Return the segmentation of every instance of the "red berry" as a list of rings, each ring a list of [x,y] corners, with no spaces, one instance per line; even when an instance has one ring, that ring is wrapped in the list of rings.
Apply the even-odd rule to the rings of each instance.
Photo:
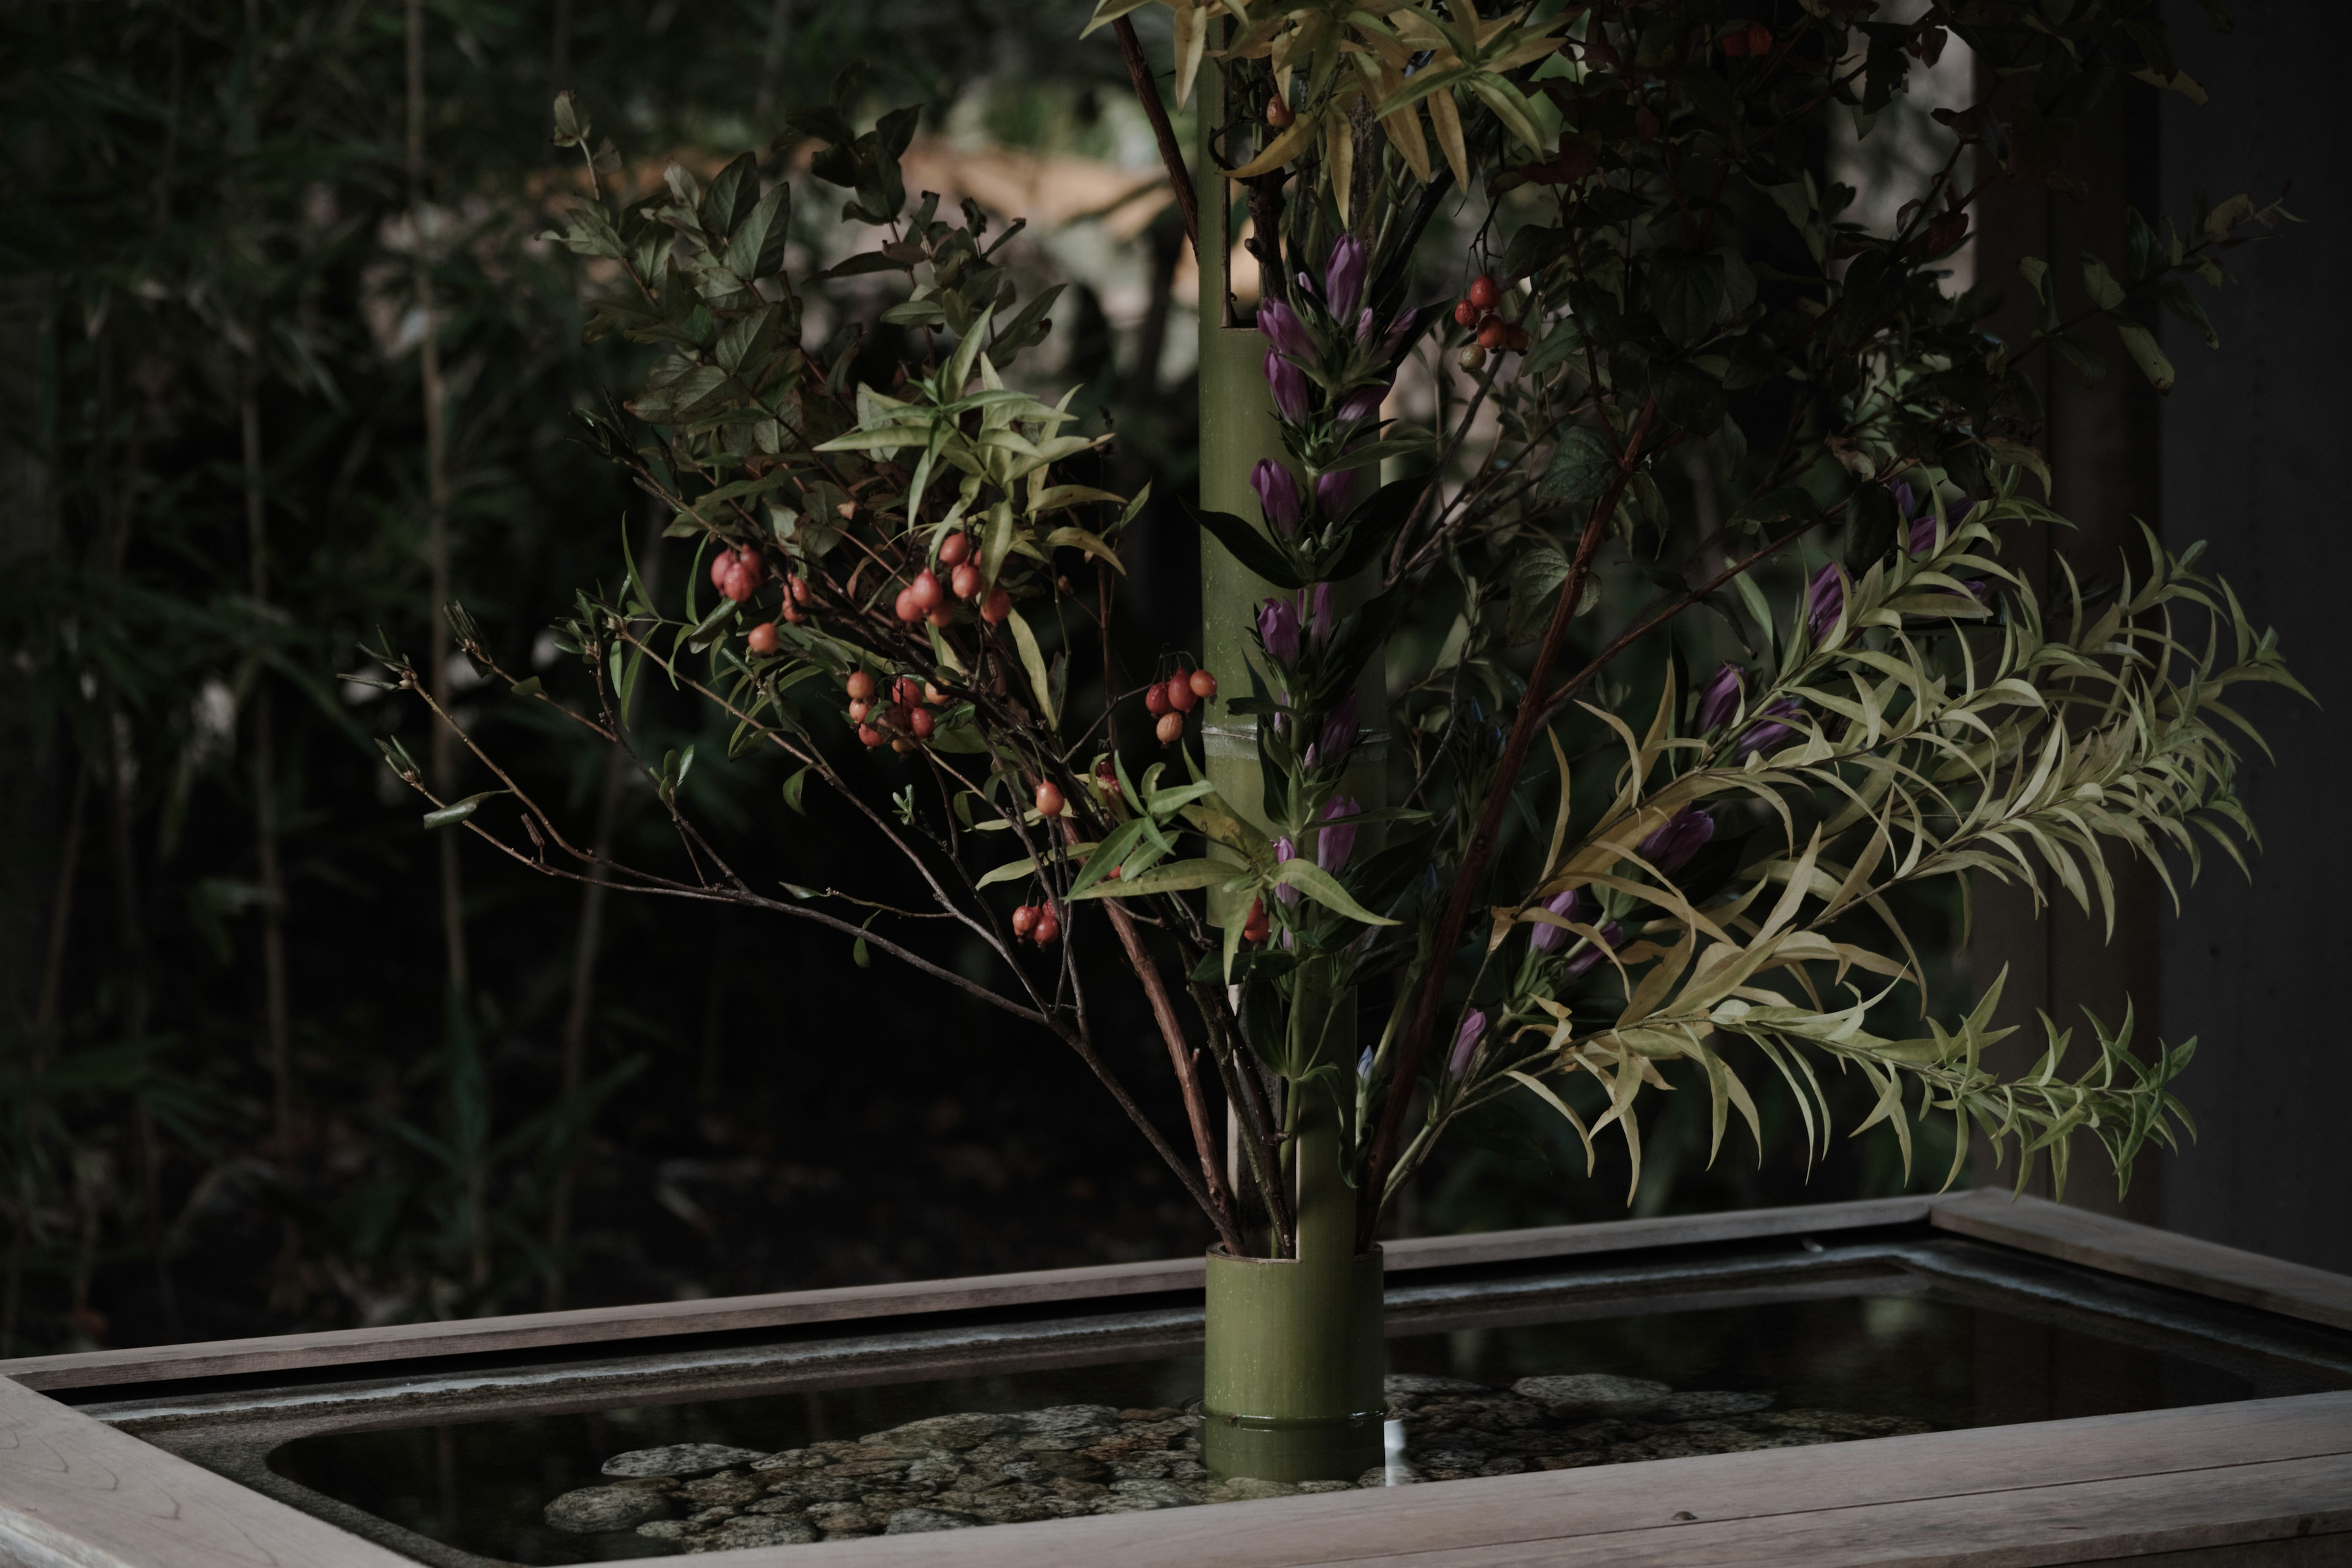
[[[727,579],[737,569],[733,551],[721,549],[710,561],[709,574],[713,587],[724,592]]]
[[[1747,42],[1748,54],[1760,58],[1769,53],[1774,46],[1774,36],[1771,29],[1763,23],[1759,22],[1751,25],[1748,31]]]
[[[935,707],[944,705],[949,699],[930,682],[927,681],[922,684],[921,694],[921,702]]]
[[[1726,58],[1744,58],[1748,53],[1748,33],[1744,27],[1734,31],[1720,40],[1720,47]]]
[[[1265,112],[1265,119],[1269,127],[1277,130],[1287,128],[1295,121],[1296,112],[1284,98],[1277,95],[1269,99]]]
[[[789,584],[791,601],[796,605],[806,605],[811,596],[810,584],[805,577],[795,575],[790,579]]]
[[[867,747],[874,748],[881,746],[887,739],[880,731],[870,726],[861,724],[857,731],[859,740]]]
[[[890,730],[903,731],[909,728],[909,710],[903,706],[893,704],[887,710],[884,716],[885,726]]]
[[[936,607],[943,601],[944,593],[935,574],[928,568],[918,574],[909,585],[908,591],[919,606],[927,613]]]
[[[1199,698],[1192,687],[1188,676],[1181,673],[1164,683],[1167,705],[1178,714],[1190,712],[1198,703]]]
[[[907,727],[910,734],[918,740],[927,739],[932,734],[935,725],[934,718],[928,710],[919,707],[908,710]]]
[[[1513,323],[1509,328],[1507,345],[1510,352],[1524,353],[1529,346],[1530,335],[1524,326]]]
[[[863,724],[871,710],[871,703],[866,700],[852,700],[848,705],[847,710],[849,717],[853,722]]]
[[[894,739],[889,742],[894,752],[904,754],[911,753],[916,748],[913,742],[905,739]]]
[[[1508,342],[1509,326],[1497,316],[1488,315],[1481,322],[1476,338],[1478,346],[1493,351],[1505,345]]]
[[[1025,904],[1015,909],[1011,915],[1011,926],[1017,937],[1026,937],[1035,927],[1038,918],[1038,910],[1033,906]]]
[[[912,704],[920,700],[920,684],[912,679],[902,677],[894,679],[891,685],[891,698],[894,703],[904,705]]]
[[[1121,795],[1121,789],[1113,765],[1107,760],[1098,765],[1094,776],[1094,781],[1098,791],[1108,798],[1117,798]]]
[[[779,637],[774,624],[771,622],[754,626],[747,635],[747,643],[751,652],[759,655],[773,654],[779,647]]]
[[[1269,927],[1262,900],[1254,900],[1244,924],[1243,936],[1245,942],[1255,942],[1264,941],[1269,933]]]
[[[751,572],[739,566],[730,573],[720,586],[720,591],[724,596],[739,604],[750,600],[757,591],[758,580]]]
[[[1457,324],[1465,328],[1475,326],[1480,318],[1481,312],[1479,307],[1467,299],[1464,299],[1454,308],[1453,316]]]
[[[1148,711],[1156,718],[1169,711],[1171,705],[1166,683],[1156,682],[1145,690],[1144,702]]]
[[[1048,780],[1038,783],[1034,794],[1034,805],[1041,816],[1048,818],[1057,817],[1063,813],[1066,804],[1062,792],[1053,781]]]
[[[796,625],[801,624],[806,619],[802,610],[793,603],[787,602],[782,606],[782,616],[787,623]]]
[[[989,594],[980,611],[983,620],[992,625],[1001,624],[1011,616],[1013,607],[1009,593],[1000,585]]]
[[[866,700],[874,697],[876,687],[872,675],[862,669],[851,671],[845,683],[846,694],[854,700]]]
[[[1471,283],[1467,296],[1468,301],[1481,311],[1490,311],[1499,303],[1501,293],[1498,286],[1489,275],[1482,274]]]
[[[929,624],[934,627],[944,628],[951,625],[953,620],[952,613],[943,605],[931,611],[926,617]]]
[[[1181,714],[1170,712],[1160,719],[1155,731],[1157,737],[1163,745],[1175,744],[1181,740],[1184,731],[1184,720]]]
[[[1192,670],[1189,678],[1189,685],[1195,695],[1202,699],[1213,699],[1216,694],[1218,688],[1214,676],[1204,668]]]
[[[924,619],[925,608],[915,601],[913,590],[909,587],[901,589],[896,596],[894,607],[896,616],[903,622],[911,623]]]
[[[962,563],[969,554],[971,547],[970,536],[961,531],[950,533],[940,544],[938,554],[940,563],[952,568]]]
[[[1050,905],[1042,909],[1037,917],[1033,934],[1034,939],[1041,947],[1049,945],[1058,938],[1060,929],[1058,919]]]
[[[971,599],[979,594],[982,585],[982,574],[977,567],[968,561],[954,565],[950,582],[954,595],[959,599]]]

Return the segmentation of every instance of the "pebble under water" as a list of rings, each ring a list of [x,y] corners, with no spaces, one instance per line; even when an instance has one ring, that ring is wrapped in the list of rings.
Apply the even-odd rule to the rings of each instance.
[[[1903,1417],[1808,1409],[1774,1410],[1770,1394],[1673,1389],[1663,1383],[1604,1373],[1522,1377],[1506,1388],[1445,1375],[1396,1374],[1386,1379],[1397,1461],[1349,1480],[1290,1483],[1212,1477],[1200,1461],[1199,1415],[1183,1409],[1071,1405],[1018,1413],[960,1413],[927,1417],[851,1439],[822,1441],[770,1454],[714,1444],[677,1444],[616,1454],[604,1464],[604,1483],[567,1491],[546,1503],[542,1517],[552,1529],[589,1536],[625,1531],[690,1552],[954,1529],[1764,1448],[1928,1431],[1930,1424]]]

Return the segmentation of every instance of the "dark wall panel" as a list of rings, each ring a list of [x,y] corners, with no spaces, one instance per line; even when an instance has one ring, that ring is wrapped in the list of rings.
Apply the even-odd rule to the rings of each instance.
[[[2216,201],[2245,189],[2261,200],[2292,179],[2288,206],[2305,222],[2231,258],[2231,286],[2208,300],[2223,344],[2218,356],[2176,321],[2164,335],[2181,378],[2161,411],[2163,531],[2172,546],[2210,540],[2209,563],[2236,585],[2257,621],[2276,626],[2289,660],[2322,706],[2263,690],[2244,706],[2277,750],[2275,764],[2251,754],[2241,793],[2268,842],[2249,881],[2217,856],[2188,899],[2185,918],[2164,924],[2162,1018],[2168,1037],[2199,1037],[2200,1056],[2181,1088],[2201,1127],[2196,1146],[2168,1163],[2161,1187],[2164,1223],[2187,1233],[2333,1269],[2352,1271],[2352,1041],[2338,1013],[2352,960],[2352,823],[2344,807],[2352,775],[2352,510],[2346,499],[2352,412],[2352,119],[2344,107],[2343,7],[2327,0],[2261,0],[2239,5],[2236,32],[2213,40],[2193,4],[2168,6],[2184,44],[2181,60],[2211,91],[2203,109],[2167,93],[2160,119],[2162,210],[2183,216],[2200,186]]]

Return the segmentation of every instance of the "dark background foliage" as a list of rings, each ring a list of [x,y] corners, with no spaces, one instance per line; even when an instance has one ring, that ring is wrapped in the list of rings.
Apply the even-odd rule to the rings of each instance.
[[[373,737],[417,726],[362,684],[363,641],[421,650],[432,637],[434,482],[419,338],[433,331],[446,395],[448,580],[514,668],[548,663],[536,634],[648,523],[646,510],[574,436],[573,408],[636,379],[626,344],[582,345],[575,258],[538,240],[568,183],[545,132],[552,89],[573,88],[628,153],[615,177],[649,188],[665,164],[765,148],[788,110],[824,100],[840,62],[868,57],[873,106],[919,102],[942,147],[1089,159],[1142,187],[1155,174],[1112,47],[1076,42],[1083,5],[753,0],[703,5],[441,0],[423,7],[422,185],[408,166],[407,16],[387,0],[18,5],[0,15],[0,610],[7,655],[0,761],[0,1213],[8,1220],[0,1353],[1159,1256],[1201,1246],[1204,1227],[1076,1063],[957,997],[799,931],[657,900],[601,900],[461,851],[457,985],[436,839],[383,765]],[[1104,241],[1032,236],[1014,265],[1072,282],[1049,345],[1059,382],[1085,381],[1119,433],[1120,483],[1189,484],[1189,317],[1169,307],[1178,237],[1165,210],[1107,263]],[[1650,1140],[1641,1213],[1884,1194],[1906,1180],[1884,1135],[1849,1143],[1810,1176],[1782,1139],[1761,1168],[1737,1144],[1707,1167],[1702,1097],[1675,1096]],[[1622,1169],[1593,1177],[1521,1122],[1499,1121],[1425,1183],[1408,1226],[1461,1229],[1624,1214]],[[689,785],[703,816],[755,845],[759,870],[818,886],[856,878],[855,837],[789,813],[765,773],[707,765]],[[655,843],[651,798],[554,731],[532,745],[518,727],[500,746],[589,830]],[[1161,517],[1142,525],[1124,616],[1139,642],[1181,647],[1198,616],[1188,530]],[[647,731],[724,755],[692,708],[652,692]],[[1144,1087],[1158,1047],[1139,1020],[1114,1034]],[[274,1042],[271,931],[283,946],[283,1058]],[[830,212],[803,202],[800,241],[820,247]],[[417,307],[420,226],[436,310]],[[1140,279],[1139,309],[1108,310],[1124,278]]]

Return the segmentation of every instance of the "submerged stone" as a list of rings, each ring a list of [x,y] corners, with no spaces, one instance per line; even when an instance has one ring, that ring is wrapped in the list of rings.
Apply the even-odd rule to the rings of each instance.
[[[630,1530],[666,1514],[669,1508],[662,1493],[646,1488],[624,1486],[594,1486],[566,1492],[546,1504],[542,1516],[549,1527],[572,1533],[588,1534]]]
[[[1513,1384],[1512,1391],[1526,1399],[1552,1408],[1555,1412],[1610,1415],[1632,1415],[1654,1409],[1674,1393],[1669,1385],[1649,1380],[1602,1373],[1584,1373],[1524,1377]]]
[[[751,1464],[768,1457],[761,1451],[712,1444],[677,1444],[623,1453],[606,1460],[601,1468],[604,1475],[620,1478],[688,1477],[706,1475],[736,1466]]]
[[[810,1543],[818,1539],[818,1531],[805,1521],[794,1518],[757,1515],[747,1515],[728,1521],[709,1532],[688,1539],[687,1551],[696,1553],[749,1548]]]
[[[1384,1377],[1384,1392],[1391,1396],[1421,1396],[1444,1394],[1477,1394],[1496,1392],[1485,1384],[1465,1379],[1429,1374],[1392,1373]]]
[[[1727,1416],[1751,1414],[1768,1409],[1775,1401],[1771,1394],[1701,1391],[1675,1393],[1660,1402],[1652,1413],[1654,1419],[1672,1422],[1718,1419]]]
[[[969,1514],[919,1506],[900,1509],[890,1513],[884,1528],[884,1534],[902,1534],[965,1529],[977,1526],[981,1521]]]
[[[1024,1435],[1020,1447],[1025,1450],[1034,1451],[1077,1448],[1115,1432],[1120,1423],[1118,1409],[1106,1405],[1076,1405],[1045,1408],[1016,1418]]]

